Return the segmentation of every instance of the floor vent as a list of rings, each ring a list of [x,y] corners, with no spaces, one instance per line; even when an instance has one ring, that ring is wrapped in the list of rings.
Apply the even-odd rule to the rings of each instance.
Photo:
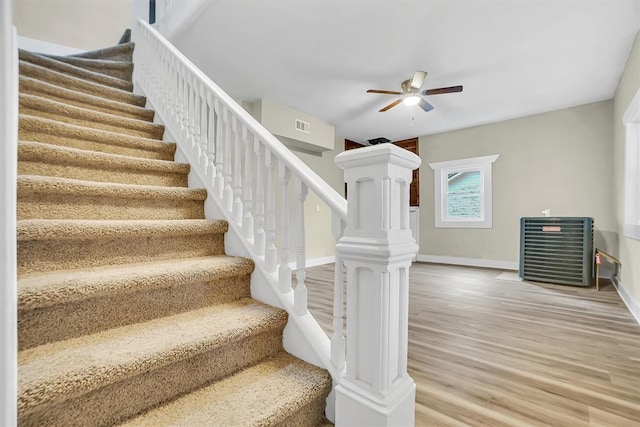
[[[536,281],[581,286],[591,286],[593,282],[593,218],[579,217],[525,217],[521,219],[520,256],[519,276],[525,279]]]

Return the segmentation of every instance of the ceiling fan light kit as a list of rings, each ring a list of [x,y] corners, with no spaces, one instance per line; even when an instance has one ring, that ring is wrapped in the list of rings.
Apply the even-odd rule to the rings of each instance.
[[[385,112],[397,105],[401,102],[408,106],[418,105],[426,112],[433,110],[435,108],[422,97],[426,96],[450,93],[462,92],[463,86],[461,85],[420,91],[421,88],[427,75],[426,71],[416,71],[412,79],[405,80],[401,84],[402,92],[394,91],[369,89],[366,93],[371,93],[397,95],[402,95],[402,97],[382,108],[378,112]]]
[[[421,99],[420,96],[416,95],[408,95],[403,98],[403,103],[408,106],[413,106],[419,103]]]

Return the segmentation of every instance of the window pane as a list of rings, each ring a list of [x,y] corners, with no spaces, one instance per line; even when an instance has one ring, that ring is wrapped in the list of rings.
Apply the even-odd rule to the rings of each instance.
[[[480,194],[449,194],[447,198],[447,218],[472,218],[481,219],[481,198]]]
[[[451,173],[448,174],[447,191],[447,217],[452,218],[481,218],[481,175],[480,171],[469,171],[471,172]]]
[[[481,189],[481,175],[480,171],[469,171],[471,172],[449,173],[448,176],[448,193],[480,193]]]

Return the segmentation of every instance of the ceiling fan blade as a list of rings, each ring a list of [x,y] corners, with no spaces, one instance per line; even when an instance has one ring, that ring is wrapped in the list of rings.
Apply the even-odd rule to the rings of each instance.
[[[461,85],[457,85],[459,86],[446,87],[442,88],[432,89],[422,91],[422,95],[433,95],[450,93],[461,92],[463,91],[463,86]]]
[[[390,94],[393,95],[402,95],[402,92],[394,91],[380,90],[376,90],[371,89],[367,90],[367,93]]]
[[[415,89],[420,89],[422,86],[427,75],[427,72],[423,71],[416,71],[410,84],[411,87]]]
[[[429,103],[423,99],[421,99],[418,104],[425,112],[428,112],[434,109],[434,106]]]
[[[403,98],[399,98],[399,99],[386,106],[380,110],[378,111],[381,112],[385,112],[390,109],[397,105],[401,102]]]

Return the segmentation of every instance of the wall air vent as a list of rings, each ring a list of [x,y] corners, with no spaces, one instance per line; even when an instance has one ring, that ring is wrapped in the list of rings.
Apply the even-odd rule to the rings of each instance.
[[[308,134],[310,134],[311,130],[310,131],[311,126],[309,122],[306,122],[299,119],[295,119],[295,129],[298,131]]]
[[[536,281],[581,286],[590,286],[593,282],[593,218],[579,217],[521,217],[520,255],[519,276],[525,279]]]

